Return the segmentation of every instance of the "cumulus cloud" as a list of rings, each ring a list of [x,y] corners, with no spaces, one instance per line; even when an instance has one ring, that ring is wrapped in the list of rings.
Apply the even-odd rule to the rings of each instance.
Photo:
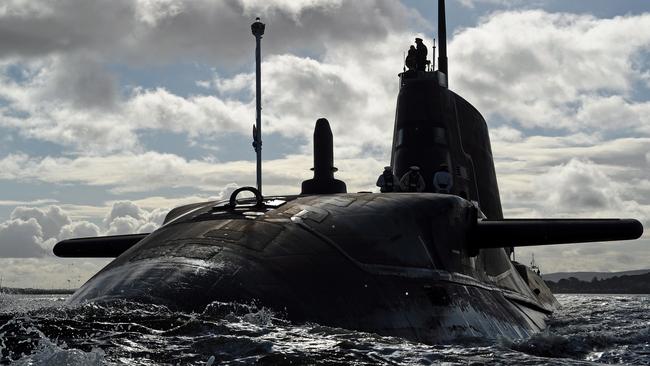
[[[67,214],[58,206],[53,205],[42,208],[21,206],[17,207],[11,212],[10,219],[0,225],[0,257],[36,257],[46,255],[50,253],[53,246],[57,241],[63,228],[71,227],[72,222]]]
[[[27,220],[15,219],[9,220],[0,224],[0,238],[2,238],[0,244],[0,256],[5,257],[14,257],[18,258],[27,257],[40,257],[46,254],[42,246],[43,236],[41,227],[36,219],[32,218]]]
[[[624,215],[628,217],[636,217],[644,221],[647,227],[650,223],[650,203],[643,204],[636,201],[626,199],[624,191],[630,189],[631,185],[618,182],[614,174],[608,174],[608,167],[590,162],[573,159],[567,163],[553,167],[549,171],[538,178],[535,182],[534,190],[540,193],[536,195],[542,203],[546,214],[552,213],[562,215],[579,213],[591,217]]]
[[[102,223],[101,227],[92,222],[85,220],[72,220],[64,210],[57,206],[53,205],[45,207],[17,207],[12,211],[10,219],[0,224],[0,258],[15,258],[51,256],[53,247],[58,241],[78,237],[89,237],[101,235],[115,235],[145,232],[151,232],[160,227],[169,209],[162,207],[150,210],[143,209],[133,202],[127,201],[118,201],[112,203]]]
[[[576,131],[583,129],[612,130],[629,136],[642,133],[647,135],[648,117],[648,103],[633,100],[631,96],[634,86],[643,81],[647,72],[635,59],[650,47],[650,34],[637,30],[650,27],[650,14],[621,16],[610,19],[599,19],[592,16],[561,13],[549,13],[539,10],[519,11],[497,12],[483,18],[477,26],[458,31],[449,46],[449,54],[454,61],[450,70],[450,85],[465,95],[484,113],[493,118],[497,118],[529,128],[538,127]]]
[[[73,219],[67,211],[56,205],[52,205],[41,207],[31,207],[19,206],[12,211],[10,219],[0,224],[0,258],[14,258],[47,257],[52,255],[52,248],[58,241],[72,238],[152,232],[161,226],[165,217],[171,208],[184,204],[215,200],[227,199],[238,186],[230,182],[211,196],[195,196],[176,199],[165,199],[153,197],[135,202],[126,200],[109,202],[102,209],[105,214],[99,225],[92,221],[80,219]]]
[[[61,229],[64,226],[71,223],[70,218],[57,206],[53,205],[43,209],[34,207],[16,207],[11,214],[11,219],[16,219],[24,221],[27,221],[32,218],[36,220],[41,229],[43,238],[48,238],[57,237]]]
[[[76,221],[62,227],[58,237],[59,240],[63,240],[73,238],[89,237],[98,236],[100,233],[100,228],[95,224],[91,222],[85,221]]]
[[[168,210],[160,208],[150,211],[143,210],[136,204],[130,201],[119,201],[113,203],[111,208],[104,220],[104,223],[107,228],[106,235],[118,235],[136,233],[143,233],[150,232],[156,229],[161,225]]]
[[[536,136],[520,138],[511,138],[520,134],[506,128],[507,133],[498,132],[493,135],[493,147],[502,200],[507,214],[519,216],[578,215],[594,217],[617,216],[636,217],[650,224],[650,198],[648,194],[650,186],[650,173],[644,160],[650,138],[629,138],[605,140],[597,136],[579,134],[562,137],[550,137]]]

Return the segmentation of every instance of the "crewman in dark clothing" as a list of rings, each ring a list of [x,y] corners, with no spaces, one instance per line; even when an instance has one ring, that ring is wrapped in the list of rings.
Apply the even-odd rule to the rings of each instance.
[[[423,43],[421,38],[417,38],[415,39],[416,45],[416,69],[419,71],[424,71],[426,70],[426,66],[427,54],[428,53],[427,48]]]
[[[393,174],[391,166],[386,166],[383,173],[379,176],[376,185],[380,187],[380,192],[384,193],[391,192],[398,192],[400,187],[400,183],[398,179]]]
[[[416,48],[412,45],[411,45],[408,51],[405,62],[406,67],[410,70],[415,70],[417,66],[417,52]]]
[[[400,180],[400,187],[403,192],[422,192],[426,188],[426,184],[422,176],[419,171],[421,169],[417,166],[411,166],[408,172],[406,172]]]

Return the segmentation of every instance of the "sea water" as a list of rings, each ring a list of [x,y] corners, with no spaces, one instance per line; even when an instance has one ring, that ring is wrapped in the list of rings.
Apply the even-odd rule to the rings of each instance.
[[[102,305],[90,303],[73,307],[65,306],[66,295],[18,295],[0,294],[0,362],[21,365],[242,365],[252,364],[269,365],[584,365],[614,364],[650,365],[650,295],[557,295],[562,308],[553,315],[546,331],[528,339],[466,340],[448,344],[430,345],[358,331],[329,327],[313,323],[293,324],[270,310],[245,304],[213,303],[200,313],[174,312],[164,307],[123,302]]]

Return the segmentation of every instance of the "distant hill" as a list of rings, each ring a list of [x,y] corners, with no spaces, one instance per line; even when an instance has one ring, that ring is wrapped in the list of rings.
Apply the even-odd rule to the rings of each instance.
[[[616,276],[601,280],[594,278],[590,281],[582,281],[575,277],[571,277],[567,279],[561,279],[557,282],[551,281],[545,281],[553,293],[588,293],[611,294],[650,294],[650,272],[642,274],[636,275],[628,275]]]
[[[578,280],[585,281],[591,281],[594,277],[600,280],[611,278],[617,276],[642,275],[640,274],[650,273],[650,269],[642,269],[640,270],[635,270],[619,272],[560,272],[547,274],[543,274],[542,277],[545,281],[552,281],[557,282],[562,279],[567,279],[571,277],[577,278]]]

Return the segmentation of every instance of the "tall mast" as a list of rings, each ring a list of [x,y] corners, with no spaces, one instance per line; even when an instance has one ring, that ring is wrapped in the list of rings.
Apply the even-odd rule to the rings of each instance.
[[[438,40],[439,44],[438,57],[439,71],[446,75],[448,81],[448,73],[447,50],[446,29],[445,0],[438,0]]]
[[[261,118],[261,40],[265,30],[265,24],[261,22],[259,17],[257,17],[255,22],[251,25],[251,29],[256,41],[256,124],[253,129],[253,144],[256,154],[257,161],[256,172],[257,189],[262,195],[262,140],[261,135],[262,133]]]

